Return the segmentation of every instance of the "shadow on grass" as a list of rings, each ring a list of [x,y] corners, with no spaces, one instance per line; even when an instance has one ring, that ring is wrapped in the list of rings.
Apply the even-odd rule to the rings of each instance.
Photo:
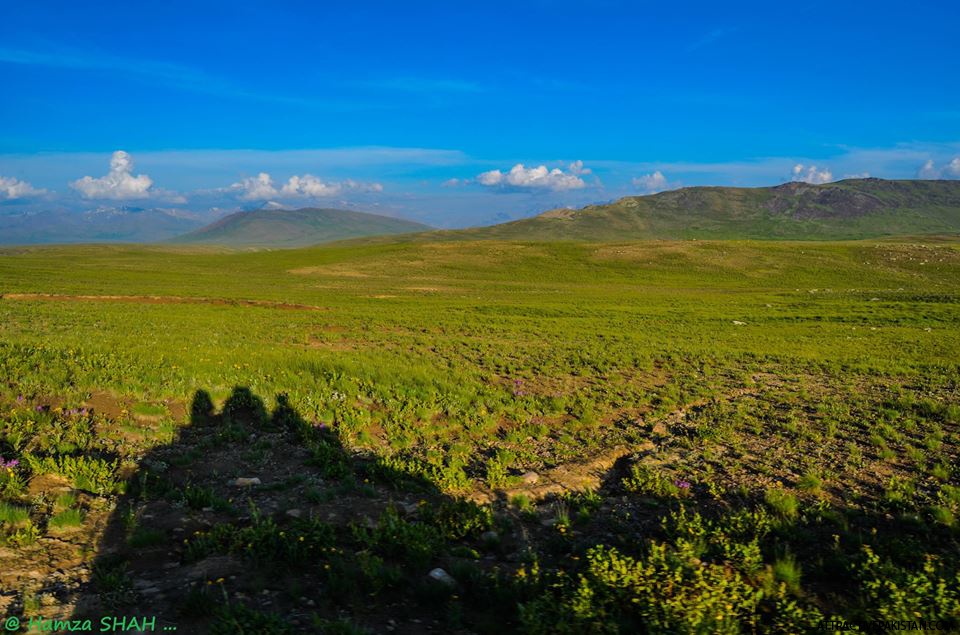
[[[390,466],[374,456],[348,451],[330,426],[304,419],[281,394],[272,410],[247,388],[237,387],[218,413],[209,394],[199,390],[192,399],[189,424],[180,429],[174,442],[149,450],[129,479],[99,543],[91,581],[77,605],[74,619],[92,619],[95,627],[104,616],[156,617],[156,630],[176,625],[178,633],[366,632],[358,623],[377,631],[405,624],[407,630],[460,628],[458,593],[481,571],[475,546],[492,526],[490,510],[444,495],[426,479]]]

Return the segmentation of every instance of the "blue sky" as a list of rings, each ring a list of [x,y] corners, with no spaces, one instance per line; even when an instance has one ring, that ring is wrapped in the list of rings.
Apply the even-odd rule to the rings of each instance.
[[[685,185],[768,185],[796,178],[820,182],[862,174],[891,178],[960,178],[960,120],[960,7],[948,2],[665,3],[532,1],[524,2],[330,2],[7,3],[0,26],[0,198],[8,209],[126,204],[230,209],[264,204],[350,206],[415,218],[439,226],[471,225]]]

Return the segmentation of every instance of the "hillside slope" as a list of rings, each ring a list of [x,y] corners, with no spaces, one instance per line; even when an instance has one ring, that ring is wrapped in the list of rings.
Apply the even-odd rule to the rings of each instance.
[[[766,188],[692,187],[646,196],[627,197],[609,204],[589,206],[579,210],[552,210],[535,217],[494,226],[443,233],[445,237],[454,239],[575,240],[597,241],[651,239],[795,239],[836,240],[898,235],[960,233],[960,181],[904,180],[885,180],[869,178],[847,180],[821,185],[793,182]]]
[[[426,231],[429,227],[422,224],[402,219],[367,213],[334,209],[305,208],[296,210],[261,210],[234,213],[196,231],[177,237],[169,242],[182,243],[202,243],[234,246],[295,247],[351,238]]]
[[[61,210],[0,214],[0,244],[5,245],[55,243],[135,242],[148,242],[165,240],[203,226],[203,221],[177,210],[122,208],[100,208],[83,212]]]

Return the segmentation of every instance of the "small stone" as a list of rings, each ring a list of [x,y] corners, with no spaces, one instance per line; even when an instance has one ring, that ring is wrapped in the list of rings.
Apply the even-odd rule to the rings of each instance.
[[[236,487],[248,487],[262,484],[261,481],[258,477],[239,477],[229,482],[229,485]]]
[[[497,532],[493,530],[489,530],[482,533],[480,537],[484,542],[493,543],[499,541],[499,536]]]
[[[741,325],[746,325],[746,323],[742,321],[736,320],[732,320],[733,324],[736,325],[740,326]]]
[[[428,577],[433,580],[445,585],[445,586],[452,587],[456,586],[456,580],[442,568],[435,568],[428,573]]]
[[[301,509],[293,508],[295,509],[290,509],[285,512],[286,515],[296,519],[299,519],[302,515]]]
[[[524,484],[530,485],[534,484],[538,482],[540,477],[535,471],[529,471],[524,473],[521,479]]]

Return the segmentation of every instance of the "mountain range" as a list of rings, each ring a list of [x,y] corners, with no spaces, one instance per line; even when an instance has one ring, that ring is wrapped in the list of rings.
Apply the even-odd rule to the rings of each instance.
[[[841,240],[891,236],[960,233],[960,180],[885,180],[865,177],[817,185],[795,181],[772,187],[690,187],[643,196],[632,196],[579,209],[554,209],[530,218],[485,227],[438,231],[419,223],[394,217],[337,209],[263,209],[233,213],[215,220],[216,210],[202,215],[181,210],[102,207],[81,213],[64,211],[0,213],[0,244],[103,242],[167,242],[179,244],[212,244],[236,247],[290,248],[341,240],[403,234],[403,240],[438,240],[615,241],[657,239]]]

